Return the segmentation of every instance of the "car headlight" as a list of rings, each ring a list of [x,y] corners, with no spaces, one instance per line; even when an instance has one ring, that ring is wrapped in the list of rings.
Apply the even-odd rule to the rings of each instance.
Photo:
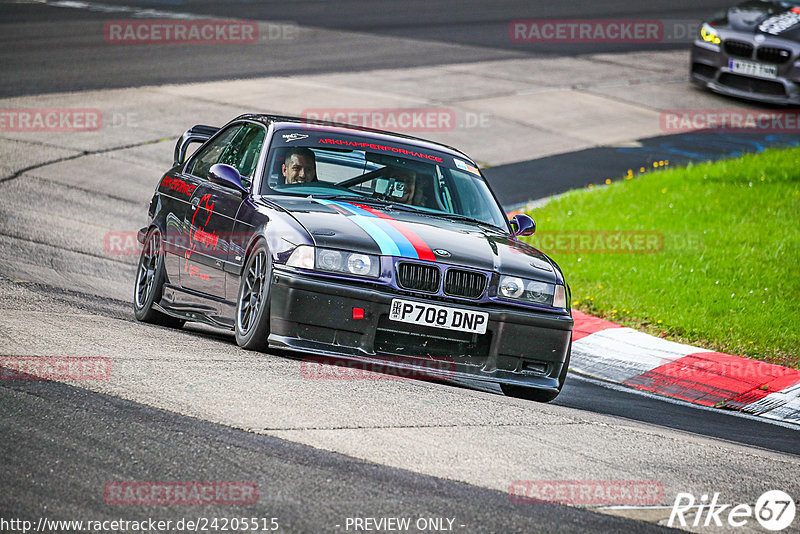
[[[524,292],[525,284],[521,278],[505,276],[501,278],[499,286],[499,291],[502,296],[509,298],[520,298]]]
[[[300,245],[293,251],[286,263],[289,266],[331,272],[376,278],[379,277],[379,256],[324,248],[317,248],[307,245]]]
[[[320,249],[316,251],[316,266],[321,270],[336,272],[341,272],[343,269],[344,254],[336,250]]]
[[[370,256],[364,254],[352,253],[347,258],[347,270],[353,274],[363,276],[368,276],[371,274],[377,277],[377,260],[373,260]]]
[[[708,23],[704,23],[701,28],[700,33],[700,37],[705,41],[714,44],[718,45],[721,43],[721,39],[719,38],[718,31]]]
[[[538,281],[524,279],[512,276],[501,276],[498,288],[498,294],[502,297],[538,304],[560,308],[567,308],[566,291],[564,285],[556,285]]]

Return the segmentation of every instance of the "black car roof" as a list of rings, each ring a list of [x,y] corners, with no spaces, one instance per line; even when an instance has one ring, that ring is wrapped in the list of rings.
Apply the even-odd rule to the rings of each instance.
[[[272,125],[276,130],[289,129],[296,129],[298,126],[320,130],[332,133],[351,135],[355,134],[365,138],[383,142],[399,142],[442,152],[464,159],[474,164],[471,158],[459,150],[449,146],[412,136],[386,131],[342,123],[271,114],[244,114],[233,120],[252,120],[260,122],[268,126]]]

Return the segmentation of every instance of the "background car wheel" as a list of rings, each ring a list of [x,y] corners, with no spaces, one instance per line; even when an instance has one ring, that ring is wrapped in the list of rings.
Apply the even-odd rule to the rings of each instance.
[[[555,399],[560,393],[565,382],[571,356],[571,340],[565,362],[558,378],[558,388],[555,392],[520,386],[501,384],[501,388],[504,394],[508,396],[539,402],[549,402]]]
[[[140,257],[138,265],[134,290],[134,310],[135,316],[139,321],[179,328],[183,326],[185,321],[164,314],[154,308],[154,303],[159,302],[162,295],[165,277],[164,272],[164,250],[160,231],[154,227],[147,235]]]
[[[245,349],[263,351],[267,349],[267,338],[269,334],[269,294],[271,271],[271,260],[266,244],[260,240],[252,250],[245,264],[241,279],[237,302],[235,333],[237,344]]]

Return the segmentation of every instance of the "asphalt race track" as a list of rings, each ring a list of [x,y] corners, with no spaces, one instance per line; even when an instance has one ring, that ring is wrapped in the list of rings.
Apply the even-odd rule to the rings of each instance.
[[[386,2],[351,1],[333,2],[298,1],[288,4],[278,1],[142,1],[109,0],[101,2],[50,2],[51,10],[31,6],[39,2],[12,3],[2,6],[2,21],[8,25],[0,38],[0,60],[5,74],[0,97],[36,93],[302,73],[351,71],[390,67],[394,68],[541,55],[579,54],[593,49],[591,44],[529,46],[508,41],[509,20],[543,18],[661,18],[691,20],[704,17],[727,4],[721,0],[707,0],[703,2],[659,0],[635,7],[625,0],[585,1],[565,3],[521,0],[488,3],[477,0],[462,2]],[[115,5],[169,13],[263,21],[304,27],[294,40],[273,39],[267,31],[257,46],[237,46],[233,55],[228,48],[209,49],[198,55],[192,46],[161,47],[157,56],[142,61],[142,47],[103,47],[102,22],[148,15],[113,9]],[[605,47],[610,51],[634,50],[638,45],[625,43]],[[677,48],[685,45],[669,43],[658,47]]]
[[[245,480],[258,482],[260,499],[256,505],[246,507],[247,517],[277,517],[281,528],[289,532],[324,532],[352,517],[448,517],[472,531],[489,532],[555,531],[566,524],[574,532],[614,531],[655,532],[665,530],[648,524],[553,504],[514,505],[504,493],[360,461],[268,436],[259,435],[171,413],[62,384],[29,382],[1,389],[3,452],[5,458],[3,515],[38,521],[44,504],[50,517],[114,519],[118,512],[104,503],[102,494],[95,491],[109,480],[149,480],[154,478],[176,480]],[[143,508],[124,516],[132,520],[154,517],[164,520],[200,516],[210,517],[230,515],[230,509],[201,507],[165,511]]]
[[[391,107],[412,101],[387,93],[407,75],[430,80],[429,92],[446,91],[449,81],[436,78],[539,61],[564,69],[601,62],[636,79],[621,89],[608,83],[597,89],[636,118],[645,113],[615,92],[646,85],[631,65],[654,56],[681,64],[685,43],[617,44],[586,60],[590,46],[556,44],[536,48],[508,42],[508,21],[533,18],[698,19],[728,3],[717,1],[589,2],[299,2],[108,0],[101,2],[15,2],[0,4],[0,108],[98,107],[130,121],[89,134],[0,133],[0,356],[87,356],[108,358],[113,368],[110,379],[67,383],[36,380],[0,380],[0,519],[160,519],[246,517],[277,518],[281,532],[355,532],[347,518],[446,518],[458,532],[663,532],[677,493],[720,494],[721,502],[751,503],[770,488],[799,495],[800,441],[797,428],[665,400],[572,374],[557,401],[546,405],[505,397],[498,390],[471,385],[390,379],[308,379],[302,354],[256,354],[238,349],[232,335],[194,324],[177,331],[135,322],[130,304],[137,254],[109,250],[109,231],[128,236],[143,225],[154,185],[170,162],[175,138],[193,123],[224,122],[273,92],[287,98],[376,99]],[[491,128],[476,133],[482,159],[494,164],[486,173],[506,206],[554,194],[689,147],[706,159],[799,142],[794,136],[728,138],[632,135],[641,153],[575,136],[573,150],[553,148],[512,158],[490,144],[506,140],[496,132],[524,132],[523,125],[496,119]],[[300,38],[240,46],[106,46],[102,26],[108,20],[186,15],[248,19],[295,28]],[[258,485],[258,502],[241,506],[124,506],[107,504],[103,489],[113,481],[247,481]],[[512,501],[507,490],[517,480],[658,481],[664,494],[658,506],[621,508]],[[669,85],[662,108],[687,95],[685,106],[749,106],[698,92],[666,67],[651,73],[653,85]],[[457,146],[472,133],[455,131],[441,137]],[[483,109],[477,95],[467,94],[466,109]],[[525,186],[514,176],[545,176]],[[576,170],[566,179],[551,178],[564,168]],[[755,522],[736,532],[762,532]],[[359,74],[384,72],[385,79]]]

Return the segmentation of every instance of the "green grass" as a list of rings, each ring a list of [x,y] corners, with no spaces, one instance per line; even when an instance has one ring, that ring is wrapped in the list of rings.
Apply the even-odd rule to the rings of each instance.
[[[572,303],[574,308],[674,340],[796,368],[800,365],[800,148],[766,152],[718,162],[630,175],[624,180],[567,193],[530,212],[537,223],[537,234],[527,240],[551,255],[559,263],[572,290]],[[651,253],[604,253],[593,250],[547,250],[548,234],[564,236],[606,230],[659,232],[663,240],[661,250]]]

